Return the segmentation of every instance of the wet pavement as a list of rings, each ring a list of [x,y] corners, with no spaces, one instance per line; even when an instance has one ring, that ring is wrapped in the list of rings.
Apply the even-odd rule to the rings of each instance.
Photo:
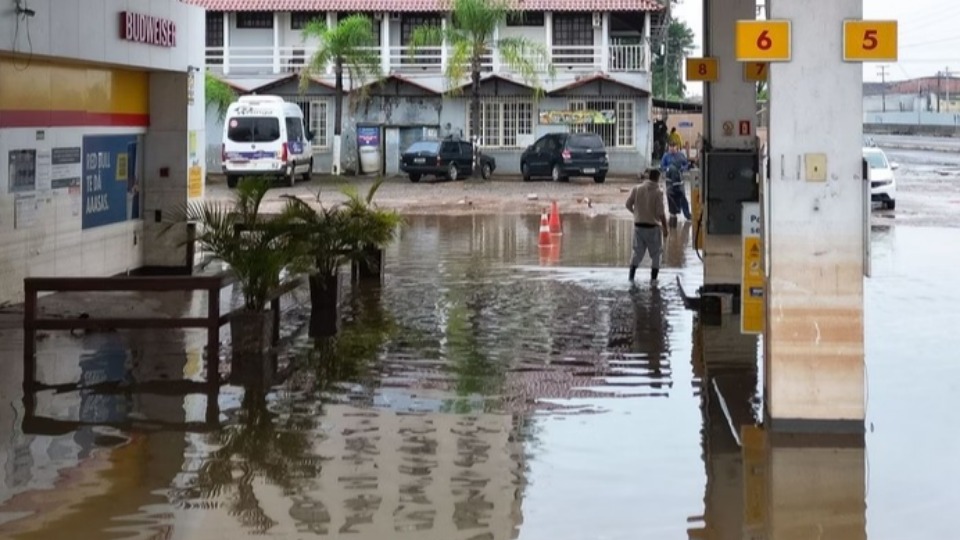
[[[800,475],[851,462],[866,464],[864,475],[836,476],[828,492],[791,492],[787,504],[751,507],[745,465],[712,389],[722,388],[727,409],[738,424],[758,421],[760,403],[755,338],[740,336],[735,320],[703,328],[683,305],[676,278],[692,291],[700,282],[703,267],[690,246],[691,227],[681,225],[668,240],[665,269],[655,286],[642,278],[633,289],[625,279],[633,226],[624,219],[570,215],[559,248],[537,248],[538,215],[411,216],[399,239],[386,253],[386,275],[381,285],[343,285],[343,323],[338,338],[314,340],[295,333],[275,385],[225,385],[216,395],[136,392],[44,391],[25,409],[18,331],[0,330],[0,353],[5,359],[0,388],[0,538],[120,538],[313,538],[478,540],[525,539],[743,538],[764,515],[801,538],[943,538],[955,536],[951,510],[960,503],[952,481],[960,476],[960,436],[952,427],[960,402],[959,291],[949,285],[960,262],[960,229],[911,227],[875,216],[872,278],[866,281],[868,395],[866,449],[827,453],[823,463],[804,462]],[[119,332],[76,337],[54,332],[38,344],[38,378],[48,383],[195,379],[203,374],[203,331],[148,334]],[[849,491],[851,500],[818,511],[816,501]]]

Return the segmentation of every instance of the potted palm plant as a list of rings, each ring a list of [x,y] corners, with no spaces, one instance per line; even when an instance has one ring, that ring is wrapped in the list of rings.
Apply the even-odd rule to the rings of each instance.
[[[353,186],[345,187],[342,191],[347,198],[342,208],[345,213],[346,227],[346,242],[352,252],[351,256],[354,275],[361,278],[368,277],[379,277],[382,271],[383,249],[396,238],[397,228],[402,222],[401,216],[395,211],[377,208],[372,199],[382,184],[382,178],[372,185],[365,197],[361,196]]]
[[[308,269],[311,300],[311,336],[332,336],[337,332],[339,291],[338,271],[341,266],[351,261],[363,259],[372,247],[378,249],[393,239],[395,227],[401,220],[395,212],[376,209],[370,201],[380,183],[376,183],[366,198],[362,198],[353,190],[346,188],[347,203],[326,207],[318,200],[315,204],[292,196],[287,196],[287,205],[280,220],[287,229],[301,259],[296,267]]]
[[[190,201],[175,216],[175,222],[195,222],[198,226],[196,239],[202,249],[211,253],[213,258],[228,265],[242,293],[244,304],[242,308],[232,313],[230,320],[234,358],[261,354],[271,347],[273,332],[273,319],[266,310],[271,294],[279,287],[281,271],[298,261],[297,244],[291,241],[288,231],[279,221],[265,218],[260,211],[261,204],[270,186],[267,180],[256,178],[240,182],[233,202],[212,200]]]

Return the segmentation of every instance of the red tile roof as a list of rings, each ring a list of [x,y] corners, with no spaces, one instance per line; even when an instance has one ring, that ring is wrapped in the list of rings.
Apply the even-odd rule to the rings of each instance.
[[[212,11],[356,11],[391,12],[446,11],[449,5],[449,0],[182,0],[186,3],[198,5]],[[531,11],[658,11],[664,8],[658,0],[513,0],[518,8]]]

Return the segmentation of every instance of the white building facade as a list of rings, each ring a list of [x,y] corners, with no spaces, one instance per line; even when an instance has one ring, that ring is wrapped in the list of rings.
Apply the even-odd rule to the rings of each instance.
[[[399,153],[416,140],[452,135],[466,137],[468,131],[470,82],[452,84],[443,77],[450,54],[448,47],[411,47],[411,36],[417,27],[428,25],[444,26],[452,24],[447,2],[439,0],[305,0],[299,1],[189,0],[206,8],[206,67],[243,93],[277,94],[300,104],[315,135],[315,171],[330,171],[333,135],[333,68],[313,79],[305,93],[298,88],[300,72],[317,45],[303,39],[302,30],[309,21],[319,19],[333,26],[339,19],[357,13],[369,16],[374,24],[376,44],[370,49],[379,57],[384,84],[368,87],[363,105],[345,102],[342,169],[362,173],[398,173]],[[497,158],[500,172],[519,174],[519,154],[540,135],[561,131],[595,131],[605,140],[614,173],[636,173],[649,163],[651,144],[651,27],[662,14],[662,6],[654,0],[528,0],[496,30],[492,41],[520,36],[545,47],[554,75],[542,65],[535,84],[512,71],[494,46],[482,64],[481,144],[484,152]],[[379,171],[359,170],[356,129],[378,133],[383,157]],[[572,110],[608,111],[609,124],[559,124],[552,112]],[[219,167],[220,133],[211,125],[208,138],[209,168]]]
[[[30,276],[106,276],[152,267],[186,267],[183,230],[160,236],[164,214],[191,197],[202,197],[205,158],[204,89],[202,85],[204,10],[176,0],[33,0],[0,9],[0,110],[0,276],[0,303],[23,301],[23,278]]]

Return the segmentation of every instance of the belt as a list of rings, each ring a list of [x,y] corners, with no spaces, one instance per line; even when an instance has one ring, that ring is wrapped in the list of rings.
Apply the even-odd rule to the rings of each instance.
[[[655,224],[639,223],[635,223],[635,227],[642,228],[654,228],[658,226]]]

